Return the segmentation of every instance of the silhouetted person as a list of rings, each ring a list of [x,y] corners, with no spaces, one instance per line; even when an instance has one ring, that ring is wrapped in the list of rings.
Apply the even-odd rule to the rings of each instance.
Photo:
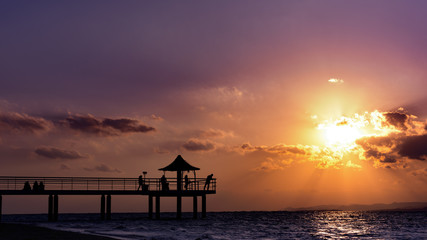
[[[39,186],[37,181],[35,181],[33,185],[33,191],[38,191],[39,190]]]
[[[24,184],[24,186],[23,190],[26,191],[31,191],[31,186],[29,182],[30,181],[26,181]]]
[[[207,176],[206,181],[204,186],[204,190],[206,190],[206,187],[208,191],[209,189],[210,183],[213,177],[213,174],[211,174]]]
[[[141,188],[142,191],[143,189],[143,183],[144,185],[142,176],[141,174],[138,178],[138,181],[139,185],[137,190],[139,190]]]
[[[164,191],[170,190],[169,189],[169,182],[168,184],[165,176],[166,175],[163,175],[160,180],[161,182],[163,192]]]
[[[42,181],[40,182],[38,187],[39,191],[44,191],[45,189],[44,183]]]
[[[185,186],[185,190],[189,189],[188,188],[189,182],[190,184],[188,177],[188,175],[185,175],[184,179],[185,183],[184,188]]]

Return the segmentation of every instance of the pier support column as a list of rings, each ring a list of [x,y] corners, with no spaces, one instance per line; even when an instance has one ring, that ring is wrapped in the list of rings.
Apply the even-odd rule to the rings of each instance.
[[[1,223],[2,213],[2,195],[0,195],[0,221]]]
[[[153,215],[153,196],[151,195],[149,195],[148,204],[148,218],[151,219],[152,219]]]
[[[109,220],[111,219],[111,195],[107,195],[107,199],[106,210],[106,219]]]
[[[160,219],[160,197],[158,194],[156,197],[156,219]]]
[[[103,195],[101,196],[100,211],[100,216],[103,221],[105,218],[105,195]]]
[[[53,195],[50,194],[48,198],[48,221],[53,221]]]
[[[181,219],[182,211],[182,197],[183,196],[179,195],[177,197],[177,219]]]
[[[206,194],[202,195],[202,218],[206,218],[206,195],[204,195]]]
[[[197,219],[198,215],[197,208],[197,196],[193,196],[193,219]]]
[[[58,206],[59,202],[58,199],[58,195],[54,195],[53,213],[53,221],[58,221]]]

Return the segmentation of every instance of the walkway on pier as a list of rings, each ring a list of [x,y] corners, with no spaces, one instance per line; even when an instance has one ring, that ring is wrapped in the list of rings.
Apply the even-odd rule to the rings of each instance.
[[[187,186],[179,189],[178,178],[166,178],[169,189],[162,189],[162,185],[159,178],[143,178],[143,186],[140,187],[138,178],[112,178],[90,177],[28,177],[0,176],[0,221],[2,212],[2,196],[11,195],[48,195],[48,217],[50,221],[55,221],[58,219],[59,195],[100,195],[101,199],[100,208],[101,219],[111,219],[111,195],[147,195],[149,198],[148,214],[151,219],[153,216],[153,198],[155,198],[156,218],[160,218],[160,197],[193,197],[193,217],[197,219],[197,197],[202,197],[202,217],[206,217],[206,194],[216,194],[216,179],[211,179],[209,188],[203,189],[207,178],[190,178]],[[23,190],[27,181],[32,187],[34,182],[43,182],[44,189],[32,190]],[[177,204],[177,217],[179,218],[181,214],[180,200]]]

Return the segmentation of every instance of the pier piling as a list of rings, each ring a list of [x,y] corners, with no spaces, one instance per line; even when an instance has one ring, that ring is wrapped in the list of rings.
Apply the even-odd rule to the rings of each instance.
[[[58,195],[54,195],[53,213],[53,221],[57,221],[58,219],[58,204],[59,200],[58,199]]]
[[[197,219],[198,215],[197,208],[197,196],[193,196],[193,219]]]
[[[105,218],[105,195],[103,195],[101,196],[100,211],[100,216],[103,221]]]
[[[177,219],[181,219],[182,211],[182,195],[181,197],[178,193],[177,200]]]
[[[160,219],[160,196],[158,195],[156,195],[156,219]]]
[[[0,195],[0,221],[1,223],[2,213],[2,195]]]
[[[106,213],[106,218],[107,220],[111,220],[111,195],[107,195]]]
[[[206,194],[202,195],[202,218],[206,218],[206,195],[204,195]]]
[[[148,218],[151,219],[152,219],[153,215],[153,196],[151,195],[149,195],[148,204]]]
[[[48,221],[53,221],[53,195],[50,194],[48,198]]]

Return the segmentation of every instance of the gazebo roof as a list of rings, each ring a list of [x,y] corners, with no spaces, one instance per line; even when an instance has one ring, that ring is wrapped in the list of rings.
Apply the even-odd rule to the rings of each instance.
[[[196,170],[200,170],[200,168],[195,167],[191,165],[182,158],[181,155],[178,155],[174,161],[172,163],[165,167],[159,169],[159,170],[164,171],[185,171]]]

